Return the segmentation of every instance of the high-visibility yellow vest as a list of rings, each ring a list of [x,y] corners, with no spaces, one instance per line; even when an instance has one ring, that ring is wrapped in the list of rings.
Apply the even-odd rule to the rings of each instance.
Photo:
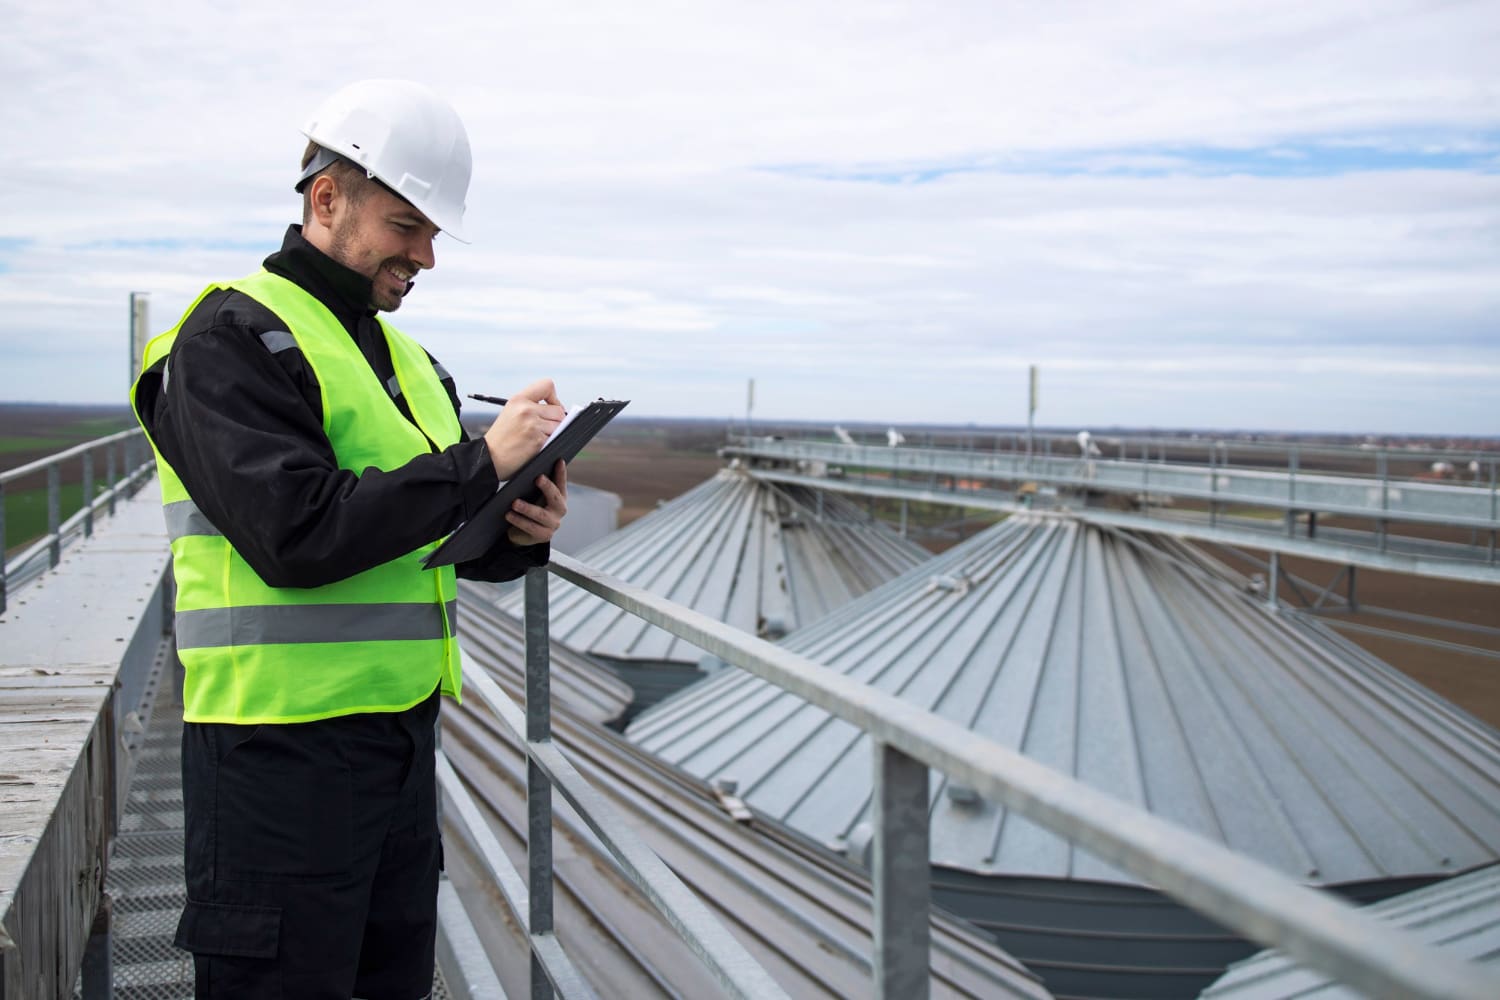
[[[184,719],[191,722],[292,723],[362,712],[399,711],[419,703],[441,684],[443,694],[459,697],[460,653],[456,635],[456,577],[452,566],[427,571],[419,565],[437,541],[344,580],[314,588],[269,587],[193,503],[178,475],[156,450],[176,580],[176,631],[179,656],[184,666]],[[429,439],[441,449],[461,440],[460,424],[438,374],[422,347],[381,319],[399,387],[418,426],[406,419],[342,325],[321,302],[288,279],[263,271],[247,278],[205,290],[183,316],[183,321],[210,292],[229,287],[250,296],[278,315],[312,369],[321,388],[323,425],[341,468],[360,474],[372,467],[389,471],[430,450]],[[147,345],[143,372],[169,354],[182,323]],[[131,396],[139,420],[138,380]]]

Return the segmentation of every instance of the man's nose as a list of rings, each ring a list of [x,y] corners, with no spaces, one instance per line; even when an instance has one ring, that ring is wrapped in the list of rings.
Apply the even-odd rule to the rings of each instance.
[[[417,235],[410,243],[408,249],[408,257],[422,269],[432,269],[435,265],[434,238],[424,235]]]

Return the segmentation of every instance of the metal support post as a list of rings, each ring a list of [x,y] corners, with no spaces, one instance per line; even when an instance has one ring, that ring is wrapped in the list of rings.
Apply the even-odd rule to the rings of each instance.
[[[525,597],[526,721],[528,743],[550,742],[550,662],[548,608],[548,572],[544,566],[527,569],[524,585]],[[552,935],[554,928],[553,907],[552,804],[550,782],[535,760],[528,756],[527,774],[529,930],[533,940],[540,935]],[[534,946],[530,949],[530,995],[533,1000],[551,1000],[554,994],[544,966]]]
[[[1279,589],[1279,552],[1272,551],[1270,555],[1266,604],[1274,610],[1277,606],[1277,596]]]
[[[926,1000],[929,995],[930,913],[929,766],[879,741],[874,741],[873,815],[875,830],[873,865],[875,919],[874,954],[875,995],[884,1000]]]
[[[5,522],[5,506],[6,502],[4,484],[0,482],[0,614],[4,614],[7,606],[6,556],[7,546],[5,540],[6,527]]]
[[[112,898],[106,891],[101,896],[86,942],[81,971],[81,1000],[110,1000],[113,996],[111,946],[112,932]]]
[[[1288,494],[1287,499],[1288,507],[1286,524],[1288,537],[1295,537],[1296,515],[1295,505],[1296,495],[1296,479],[1299,463],[1299,451],[1294,445],[1289,452],[1288,465]]]
[[[114,447],[105,446],[106,462],[106,478],[108,490],[108,509],[111,517],[116,513],[116,497],[115,493],[116,477],[116,459]]]
[[[93,465],[93,455],[91,451],[86,451],[83,456],[83,486],[82,499],[84,514],[84,531],[85,537],[91,537],[93,533],[93,500],[94,496],[93,483],[94,472]]]
[[[61,540],[60,533],[61,516],[60,511],[60,468],[54,463],[47,467],[47,506],[49,541],[49,567],[56,567],[60,561]]]
[[[908,529],[908,502],[904,497],[901,501],[900,514],[899,534],[903,538],[907,537]]]
[[[1211,442],[1209,446],[1209,468],[1210,490],[1211,497],[1209,505],[1209,518],[1210,526],[1217,526],[1219,504],[1217,500],[1218,484],[1217,457],[1217,444]]]
[[[1357,613],[1359,609],[1358,605],[1356,585],[1356,579],[1357,567],[1352,564],[1348,567],[1347,584],[1347,599],[1348,611],[1352,613]]]

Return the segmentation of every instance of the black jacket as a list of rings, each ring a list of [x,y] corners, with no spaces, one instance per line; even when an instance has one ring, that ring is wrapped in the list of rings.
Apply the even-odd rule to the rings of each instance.
[[[340,468],[323,429],[320,389],[310,365],[296,347],[273,352],[259,336],[288,326],[258,302],[238,292],[222,290],[209,294],[184,322],[168,358],[141,378],[136,407],[150,434],[200,510],[270,586],[313,587],[337,581],[400,556],[455,529],[497,488],[498,481],[483,440],[470,440],[422,455],[389,472],[371,468],[358,475]],[[280,251],[265,259],[265,268],[300,285],[331,310],[352,337],[382,384],[391,385],[394,371],[382,331],[370,305],[371,281],[321,253],[292,225]],[[549,559],[549,546],[516,547],[503,537],[484,558],[457,566],[459,577],[487,580],[510,580]],[[453,381],[439,368],[456,413],[460,407]],[[395,405],[411,421],[406,401],[398,396]]]

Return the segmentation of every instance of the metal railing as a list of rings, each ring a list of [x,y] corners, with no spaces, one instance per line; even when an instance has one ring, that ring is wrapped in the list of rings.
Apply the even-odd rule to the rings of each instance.
[[[727,996],[750,999],[786,997],[785,992],[631,828],[613,806],[583,778],[551,741],[547,568],[529,569],[525,582],[526,707],[524,714],[493,680],[478,670],[465,676],[465,691],[478,694],[527,755],[527,879],[521,880],[447,760],[439,763],[439,782],[447,798],[445,818],[461,823],[531,946],[531,998],[541,1000],[560,994],[566,998],[596,996],[555,938],[553,921],[552,790],[560,792],[619,864],[624,875],[664,917],[715,978]]]
[[[153,467],[152,455],[141,428],[133,428],[83,444],[10,470],[0,472],[0,615],[6,611],[8,591],[58,564],[63,548],[75,538],[92,536],[95,516],[102,510],[112,516],[119,498],[131,495],[149,475]],[[4,551],[6,486],[44,472],[46,480],[47,532],[8,562]],[[62,469],[66,463],[75,459],[81,461],[82,500],[80,509],[64,520],[61,515]],[[104,490],[95,495],[96,478],[95,455],[103,452],[105,469]]]
[[[1212,515],[1228,505],[1262,508],[1290,514],[1310,512],[1407,523],[1463,527],[1491,533],[1500,528],[1500,456],[1487,454],[1471,480],[1433,481],[1393,474],[1386,453],[1373,455],[1373,470],[1318,471],[1307,467],[1303,450],[1294,446],[1276,454],[1285,460],[1284,467],[1234,464],[1227,441],[1206,446],[1202,463],[1145,449],[1133,456],[1122,446],[1118,459],[1104,454],[1081,455],[1075,443],[1071,454],[1031,454],[1011,451],[852,445],[825,441],[734,438],[723,450],[725,454],[871,470],[917,482],[938,477],[952,481],[954,493],[983,492],[980,481],[1026,482],[1139,496],[1184,498],[1208,504]],[[1251,447],[1237,442],[1232,447],[1245,452]]]
[[[951,722],[792,653],[554,552],[550,572],[818,706],[868,733],[874,746],[874,986],[877,997],[922,998],[929,996],[929,769],[933,769],[1077,844],[1110,863],[1264,946],[1276,948],[1373,997],[1451,999],[1500,997],[1500,973],[1455,958],[1318,890],[1310,889],[1267,866],[1138,809]],[[527,706],[524,716],[488,677],[469,678],[470,685],[498,714],[528,755],[529,885],[523,885],[492,836],[482,850],[511,908],[532,936],[532,997],[593,995],[551,933],[551,791],[561,792],[620,862],[626,874],[713,971],[728,995],[744,997],[778,996],[782,992],[561,756],[549,738],[547,570],[536,569],[526,580]],[[482,842],[488,832],[476,811],[464,821]],[[444,767],[444,789],[462,788],[456,775]]]

